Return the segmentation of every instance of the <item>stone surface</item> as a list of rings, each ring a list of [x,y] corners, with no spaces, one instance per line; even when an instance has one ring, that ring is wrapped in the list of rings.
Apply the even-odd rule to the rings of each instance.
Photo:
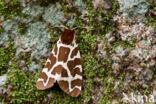
[[[57,5],[50,5],[47,9],[44,15],[43,14],[43,19],[47,22],[51,24],[51,25],[55,27],[55,26],[59,26],[63,24],[66,20],[66,17],[65,19],[64,14],[61,10],[61,6],[59,4]]]
[[[7,80],[7,75],[5,74],[1,76],[0,77],[0,90],[4,88],[3,87],[5,84]]]
[[[148,4],[147,0],[118,0],[118,1],[120,5],[120,9],[122,13],[123,11],[123,15],[127,17],[131,17],[144,18],[145,16],[145,14],[148,10]]]

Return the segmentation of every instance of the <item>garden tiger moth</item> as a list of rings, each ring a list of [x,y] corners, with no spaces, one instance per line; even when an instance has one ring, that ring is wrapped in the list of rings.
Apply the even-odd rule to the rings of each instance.
[[[50,54],[49,58],[48,58],[40,76],[40,77],[37,81],[36,87],[40,90],[44,90],[49,88],[53,86],[56,81],[62,90],[68,94],[74,97],[78,97],[80,95],[82,82],[82,69],[80,53],[78,49],[78,45],[76,43],[74,33],[72,30],[65,30],[62,34],[54,48]]]

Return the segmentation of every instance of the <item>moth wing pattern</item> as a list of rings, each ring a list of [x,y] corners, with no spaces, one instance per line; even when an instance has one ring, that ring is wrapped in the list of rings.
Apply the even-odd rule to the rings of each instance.
[[[39,90],[44,90],[53,86],[56,81],[57,81],[61,89],[68,94],[74,97],[76,97],[80,95],[82,83],[82,71],[81,58],[80,53],[78,49],[78,45],[76,43],[74,38],[71,44],[65,44],[61,42],[61,37],[57,42],[57,43],[54,48],[50,54],[49,58],[47,60],[44,68],[43,69],[39,79],[38,80],[36,86]]]
[[[76,41],[74,39],[73,46],[64,46],[64,45],[60,47],[63,47],[67,49],[71,49],[70,50],[67,61],[65,63],[63,66],[64,66],[64,68],[61,72],[61,76],[60,79],[57,80],[60,87],[63,91],[72,96],[75,97],[79,96],[80,92],[81,92],[82,80],[82,71],[81,58],[80,53],[78,49],[78,45],[74,42]],[[61,51],[62,50],[58,51],[61,52]],[[59,53],[60,55],[62,54],[60,53]]]
[[[56,56],[58,48],[57,50],[57,43],[54,48],[50,54],[48,59],[47,60],[40,76],[38,80],[37,81],[36,85],[37,89],[42,90],[48,89],[49,88],[53,86],[56,81],[57,77],[61,75],[57,75],[61,73],[61,69],[54,70],[55,65],[56,65],[57,58]],[[51,74],[55,72],[54,71],[57,71],[58,74],[54,75],[56,74]]]

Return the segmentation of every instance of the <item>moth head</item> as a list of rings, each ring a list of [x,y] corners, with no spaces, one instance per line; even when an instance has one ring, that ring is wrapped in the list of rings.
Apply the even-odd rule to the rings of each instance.
[[[61,37],[61,41],[63,44],[67,44],[67,45],[71,44],[74,38],[74,32],[71,30],[66,30],[62,33]]]

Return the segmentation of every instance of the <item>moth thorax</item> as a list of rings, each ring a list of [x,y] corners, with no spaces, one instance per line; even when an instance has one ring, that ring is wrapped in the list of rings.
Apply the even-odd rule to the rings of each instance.
[[[74,38],[74,32],[71,30],[66,30],[62,33],[61,37],[61,41],[63,44],[67,44],[67,45],[71,44]]]

